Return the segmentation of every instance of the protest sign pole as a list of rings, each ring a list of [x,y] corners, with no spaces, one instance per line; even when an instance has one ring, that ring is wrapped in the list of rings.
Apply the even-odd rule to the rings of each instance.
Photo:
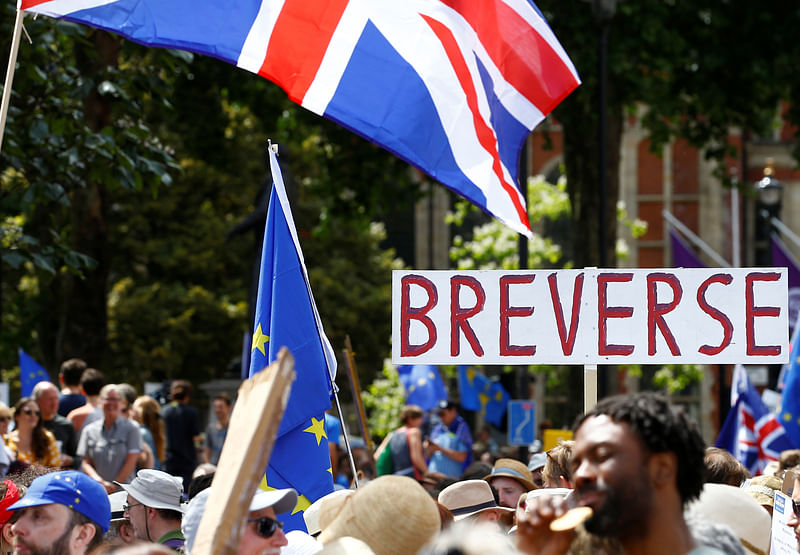
[[[10,102],[12,86],[17,56],[22,28],[23,19],[25,14],[24,10],[18,9],[12,37],[12,41],[9,58],[9,61],[0,108],[0,151],[2,146],[4,131],[6,126],[7,114]]]
[[[596,364],[588,364],[584,366],[584,413],[587,413],[594,408],[597,402],[597,384],[598,368]]]
[[[249,500],[253,498],[267,466],[285,408],[288,402],[291,385],[295,378],[294,359],[285,347],[280,350],[276,361],[263,371],[244,381],[239,389],[236,403],[232,412],[226,441],[222,450],[210,493],[192,552],[197,555],[231,555],[237,553],[244,521],[249,511]]]

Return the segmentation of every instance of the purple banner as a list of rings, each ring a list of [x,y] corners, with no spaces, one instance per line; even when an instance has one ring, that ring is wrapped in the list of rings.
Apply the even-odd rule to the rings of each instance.
[[[669,232],[671,244],[673,267],[680,268],[703,268],[707,267],[699,258],[692,248],[679,236],[675,229],[670,228]]]
[[[773,233],[771,237],[771,243],[772,265],[776,267],[787,267],[788,287],[788,299],[789,319],[790,329],[793,329],[797,320],[800,309],[800,268],[796,260],[786,246],[777,235]]]

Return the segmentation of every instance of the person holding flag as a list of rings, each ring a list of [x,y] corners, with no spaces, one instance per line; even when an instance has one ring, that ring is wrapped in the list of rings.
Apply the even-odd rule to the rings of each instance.
[[[310,287],[276,152],[278,146],[270,146],[268,153],[273,181],[266,224],[251,349],[250,376],[260,371],[276,359],[280,347],[287,347],[295,359],[296,378],[280,426],[261,489],[295,489],[298,496],[297,504],[285,520],[285,530],[306,530],[302,513],[312,502],[333,491],[332,468],[323,414],[331,407],[332,383],[336,368],[336,358],[323,330]]]

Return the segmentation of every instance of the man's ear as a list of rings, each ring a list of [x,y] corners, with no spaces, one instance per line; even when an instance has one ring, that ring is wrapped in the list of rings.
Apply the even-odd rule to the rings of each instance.
[[[2,535],[3,541],[9,545],[9,546],[13,544],[14,535],[12,529],[13,524],[8,522],[2,526]]]
[[[654,453],[650,455],[648,463],[651,479],[654,485],[658,487],[663,487],[676,484],[677,476],[677,469],[678,463],[676,454],[671,452],[663,452],[659,453]]]
[[[91,523],[85,523],[74,527],[72,535],[72,542],[75,547],[85,547],[89,545],[97,532],[95,525]]]

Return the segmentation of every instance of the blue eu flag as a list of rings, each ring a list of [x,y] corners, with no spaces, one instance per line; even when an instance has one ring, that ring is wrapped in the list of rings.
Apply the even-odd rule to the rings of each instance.
[[[458,382],[462,409],[474,411],[479,411],[483,413],[486,420],[494,425],[499,426],[506,411],[510,396],[500,383],[489,379],[483,374],[472,367],[466,366],[458,366]]]
[[[488,399],[485,404],[485,419],[496,426],[500,426],[504,415],[507,409],[508,403],[510,399],[510,395],[499,382],[492,382],[488,395]]]
[[[472,411],[481,411],[483,406],[481,395],[487,395],[490,387],[490,382],[485,376],[470,366],[458,366],[458,383],[461,408]]]
[[[33,358],[20,348],[18,352],[20,372],[21,390],[21,397],[31,397],[36,384],[42,381],[50,381],[50,377],[46,370]]]
[[[416,405],[426,411],[432,409],[442,400],[446,400],[448,396],[437,367],[432,365],[406,365],[397,367],[400,380],[406,390],[406,403]]]
[[[796,326],[790,352],[790,359],[785,379],[785,385],[782,394],[782,403],[780,415],[780,420],[794,448],[800,448],[800,326]]]
[[[280,348],[286,346],[294,357],[296,376],[261,488],[266,489],[295,488],[300,500],[291,515],[281,515],[286,530],[307,530],[301,514],[311,503],[333,490],[332,471],[327,438],[324,426],[324,412],[330,408],[331,385],[336,366],[334,353],[324,333],[308,281],[303,256],[299,244],[276,154],[270,148],[269,155],[273,180],[265,232],[251,350],[250,375],[262,370],[275,359]]]

